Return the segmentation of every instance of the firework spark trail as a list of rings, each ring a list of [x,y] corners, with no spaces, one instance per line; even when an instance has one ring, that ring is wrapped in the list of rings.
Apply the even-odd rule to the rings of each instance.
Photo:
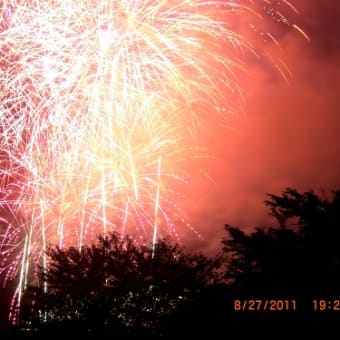
[[[295,6],[284,0],[278,9],[267,0],[248,1],[242,0],[224,1],[136,0],[108,1],[55,0],[45,1],[0,1],[2,15],[0,29],[0,200],[5,226],[0,245],[1,258],[0,269],[5,275],[5,282],[20,275],[14,306],[18,303],[34,263],[42,263],[46,270],[47,263],[44,251],[49,244],[81,246],[94,239],[96,234],[116,230],[125,233],[127,227],[135,226],[143,239],[151,235],[155,245],[160,224],[176,237],[177,232],[173,227],[173,215],[184,221],[184,215],[174,202],[179,194],[174,183],[184,181],[180,164],[191,144],[191,136],[204,117],[214,112],[231,113],[236,110],[233,102],[242,95],[237,80],[237,70],[243,67],[240,58],[246,52],[256,53],[253,42],[237,32],[231,24],[239,18],[248,17],[259,21],[258,5],[267,15],[305,35],[299,27],[290,23],[287,13],[296,13]],[[274,36],[267,32],[267,37],[277,44]]]

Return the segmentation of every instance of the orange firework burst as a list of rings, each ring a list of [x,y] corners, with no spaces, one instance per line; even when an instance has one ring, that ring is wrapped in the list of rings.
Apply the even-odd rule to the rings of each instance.
[[[124,234],[132,225],[143,240],[149,237],[155,245],[159,226],[176,237],[173,216],[185,222],[184,214],[175,204],[176,196],[180,194],[173,183],[186,180],[180,172],[181,160],[191,146],[190,137],[206,114],[221,111],[228,114],[235,110],[234,103],[241,95],[235,71],[243,66],[239,59],[245,51],[256,52],[251,41],[233,29],[232,23],[243,16],[260,19],[256,6],[261,5],[267,13],[274,8],[267,0],[248,1],[128,0],[117,1],[105,0],[51,0],[33,1],[2,1],[0,10],[2,14],[0,30],[0,163],[0,179],[3,234],[0,245],[2,257],[0,269],[5,275],[5,281],[20,277],[13,306],[19,306],[21,293],[27,283],[28,275],[34,262],[47,266],[45,251],[48,244],[81,246],[94,238],[96,234],[115,230]],[[275,10],[269,14],[275,19],[302,32],[297,26],[291,25],[283,11]],[[290,3],[283,1],[285,11],[297,11]],[[266,36],[276,42],[269,32]]]

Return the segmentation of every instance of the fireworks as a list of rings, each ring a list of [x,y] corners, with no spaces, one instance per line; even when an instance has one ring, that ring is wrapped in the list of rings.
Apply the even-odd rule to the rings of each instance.
[[[287,17],[297,11],[293,5],[285,1],[275,11],[277,5],[264,0],[250,1],[124,0],[120,1],[100,0],[59,0],[37,1],[3,1],[1,5],[0,44],[0,196],[2,236],[0,246],[1,257],[0,270],[7,281],[18,276],[18,285],[13,306],[19,305],[21,292],[27,284],[28,274],[34,272],[34,264],[40,263],[46,268],[47,264],[44,252],[48,244],[83,246],[98,234],[116,230],[124,235],[131,226],[142,239],[150,237],[155,245],[160,226],[168,233],[178,237],[174,224],[180,219],[188,227],[184,214],[176,205],[178,183],[185,182],[181,161],[193,147],[191,137],[205,116],[215,113],[229,114],[235,111],[242,92],[237,80],[237,71],[243,67],[241,60],[245,53],[256,53],[254,42],[234,27],[237,20],[261,20],[259,15],[261,11],[275,20],[304,34],[300,28],[290,23]],[[248,21],[250,31],[262,32],[252,21]],[[277,43],[272,34],[266,33],[265,38]]]

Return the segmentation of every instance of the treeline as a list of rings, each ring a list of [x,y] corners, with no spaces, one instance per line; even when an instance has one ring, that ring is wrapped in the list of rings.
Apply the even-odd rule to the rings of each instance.
[[[152,247],[138,244],[131,238],[113,234],[99,237],[96,243],[81,249],[75,248],[61,249],[57,247],[48,249],[49,265],[47,273],[42,268],[39,273],[39,286],[30,287],[24,294],[20,315],[20,322],[15,331],[21,335],[57,335],[98,336],[155,338],[160,337],[189,337],[216,336],[234,330],[240,335],[247,325],[261,325],[269,322],[280,325],[322,322],[340,322],[340,190],[333,193],[332,199],[324,199],[312,192],[300,193],[293,189],[286,189],[278,196],[270,194],[265,202],[271,215],[277,219],[277,226],[267,229],[259,227],[247,234],[238,227],[226,225],[220,253],[212,258],[199,253],[188,253],[184,248],[168,239],[158,240],[154,254]]]

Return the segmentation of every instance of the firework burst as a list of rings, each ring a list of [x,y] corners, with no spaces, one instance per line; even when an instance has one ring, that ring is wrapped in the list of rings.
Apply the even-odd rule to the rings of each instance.
[[[261,12],[284,24],[303,33],[297,26],[292,25],[285,14],[297,12],[291,3],[283,1],[280,10],[266,0],[248,1],[125,0],[119,1],[99,0],[59,0],[37,1],[1,1],[0,45],[0,196],[2,237],[0,243],[1,258],[0,269],[6,281],[18,277],[18,285],[12,307],[20,306],[20,297],[35,264],[40,263],[46,268],[47,264],[44,252],[48,244],[83,246],[98,234],[118,230],[123,236],[132,226],[141,239],[151,239],[155,245],[160,225],[167,232],[178,238],[174,223],[181,220],[186,227],[191,228],[182,211],[176,204],[178,183],[186,181],[181,162],[192,148],[192,137],[206,116],[216,113],[231,114],[235,112],[242,93],[237,80],[237,71],[243,68],[241,60],[245,53],[256,53],[255,43],[233,27],[238,19],[259,21]],[[249,27],[259,36],[263,33],[253,21],[248,21]],[[266,32],[265,38],[277,43],[273,35]],[[279,71],[287,73],[282,66]]]

